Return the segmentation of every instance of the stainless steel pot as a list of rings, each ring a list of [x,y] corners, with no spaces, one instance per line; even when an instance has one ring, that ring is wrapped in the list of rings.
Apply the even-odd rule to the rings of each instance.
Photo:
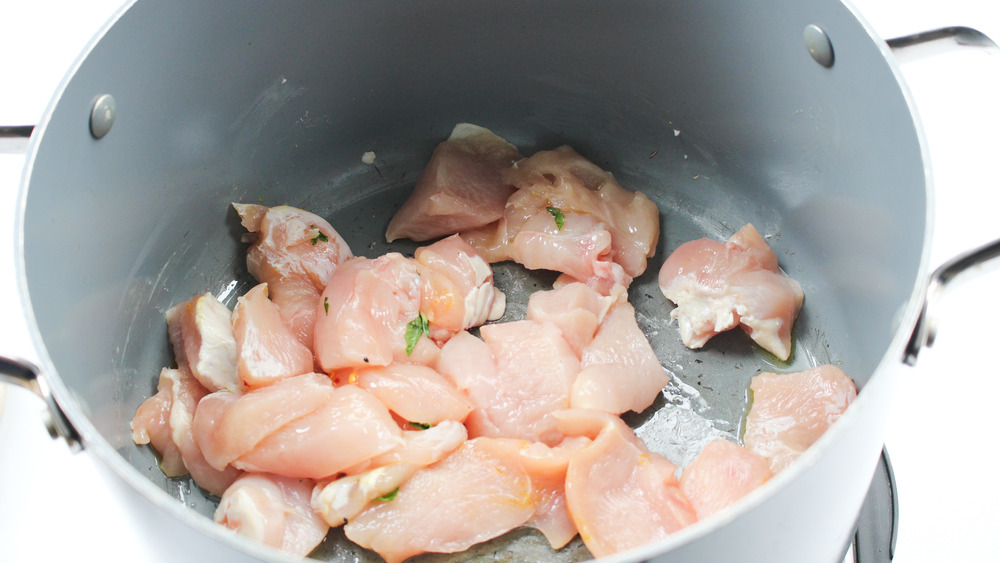
[[[702,393],[719,425],[734,432],[743,410],[747,381],[759,369],[789,369],[837,361],[863,390],[843,420],[795,465],[731,510],[621,559],[812,561],[837,558],[846,543],[880,451],[885,409],[895,383],[889,365],[916,354],[925,333],[912,330],[925,300],[929,187],[921,138],[887,48],[839,2],[699,3],[666,2],[472,5],[456,1],[418,4],[300,2],[136,3],[107,30],[65,84],[33,139],[21,200],[19,284],[41,363],[41,378],[21,363],[3,362],[0,371],[26,379],[49,402],[56,432],[94,452],[133,489],[166,538],[195,531],[214,539],[215,556],[280,558],[279,554],[241,541],[210,523],[211,501],[160,474],[150,450],[132,445],[127,423],[170,356],[161,315],[169,305],[206,289],[231,300],[249,286],[237,224],[227,207],[234,200],[288,203],[326,215],[359,254],[380,254],[385,225],[437,142],[459,121],[483,123],[528,152],[567,143],[658,203],[664,215],[660,248],[652,268],[633,285],[632,299],[665,367]],[[686,351],[666,321],[669,305],[655,288],[655,267],[676,245],[701,235],[723,238],[748,221],[770,236],[785,269],[807,289],[806,307],[797,325],[795,358],[789,365],[777,365],[736,336],[721,337],[703,352]],[[360,162],[364,151],[376,151],[375,167]],[[332,540],[326,554],[342,555]]]

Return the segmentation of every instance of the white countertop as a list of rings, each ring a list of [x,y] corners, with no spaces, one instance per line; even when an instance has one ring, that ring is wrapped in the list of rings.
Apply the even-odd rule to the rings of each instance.
[[[899,534],[895,561],[905,563],[1000,560],[995,534],[1000,530],[1000,486],[994,461],[995,411],[1000,392],[1000,370],[992,353],[996,348],[995,327],[1000,311],[995,288],[1000,286],[1000,268],[990,268],[948,296],[936,345],[922,354],[917,368],[904,370],[887,442],[897,481],[900,506]],[[115,504],[99,461],[91,454],[71,454],[63,443],[50,440],[42,424],[42,403],[22,389],[9,389],[0,424],[0,559],[7,561],[42,561],[72,559],[98,554],[106,561],[173,561],[189,553],[156,551]],[[936,187],[936,232],[932,249],[932,265],[1000,236],[1000,55],[967,48],[947,56],[901,62],[903,74],[914,95],[927,137]],[[0,39],[0,125],[36,124],[68,67],[93,34],[117,9],[121,0],[89,0],[85,2],[34,0],[0,4],[0,17],[5,29]],[[1000,40],[1000,3],[995,0],[858,0],[854,3],[883,38],[951,25],[970,25]],[[20,312],[13,277],[13,220],[23,155],[0,153],[0,354],[35,359]]]

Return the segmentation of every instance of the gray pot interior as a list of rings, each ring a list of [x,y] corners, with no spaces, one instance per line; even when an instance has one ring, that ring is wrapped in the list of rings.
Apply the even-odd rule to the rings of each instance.
[[[460,121],[478,123],[511,140],[525,154],[567,143],[610,172],[627,188],[645,192],[661,209],[662,232],[657,254],[629,294],[664,366],[704,402],[699,413],[721,432],[738,433],[749,378],[761,370],[785,370],[836,362],[863,387],[890,346],[897,316],[920,281],[927,212],[924,170],[916,129],[903,93],[882,53],[851,13],[837,2],[419,2],[140,2],[127,11],[87,56],[54,105],[35,148],[21,222],[28,303],[58,380],[53,384],[69,416],[89,441],[108,442],[137,472],[206,515],[214,506],[184,481],[164,479],[150,450],[132,445],[128,423],[140,402],[154,391],[159,368],[171,363],[163,313],[171,304],[208,290],[232,302],[253,283],[246,271],[240,225],[228,204],[237,201],[295,205],[324,215],[359,255],[374,256],[385,251],[384,229],[437,143]],[[767,237],[787,273],[801,282],[807,294],[790,363],[780,363],[735,333],[718,337],[698,353],[685,349],[668,320],[670,305],[656,287],[656,273],[665,256],[684,241],[704,236],[722,240],[750,221]],[[90,105],[104,92],[117,99],[117,120],[107,137],[96,141],[87,130]],[[836,50],[833,68],[822,67],[809,56],[801,35],[807,23],[825,28]],[[500,284],[526,275],[507,264],[499,269]],[[541,288],[553,278],[538,272],[527,277]],[[639,426],[656,418],[652,411],[629,419]],[[523,312],[517,294],[507,318]],[[361,163],[365,151],[376,152],[375,165]],[[391,247],[408,253],[412,242]]]

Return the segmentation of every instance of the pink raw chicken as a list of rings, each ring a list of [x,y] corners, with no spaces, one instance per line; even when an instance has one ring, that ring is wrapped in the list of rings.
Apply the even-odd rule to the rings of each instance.
[[[582,448],[571,457],[566,477],[565,492],[570,514],[586,546],[595,557],[612,555],[665,537],[696,521],[695,510],[680,490],[675,474],[676,466],[665,458],[648,450],[642,442],[621,419],[610,414],[578,409],[555,413],[560,429],[568,436],[585,436],[593,439],[592,443]]]
[[[335,388],[330,400],[312,413],[292,421],[267,436],[233,462],[233,466],[247,471],[266,472],[289,477],[326,478],[399,446],[402,442],[402,433],[384,405],[368,392],[354,385],[343,385]]]
[[[398,363],[383,367],[375,367],[361,370],[357,377],[357,385],[370,392],[388,408],[406,421],[427,424],[435,424],[447,420],[464,421],[473,408],[471,401],[444,377],[431,368],[415,364],[405,364]]]
[[[765,482],[772,476],[768,461],[760,455],[727,440],[716,440],[708,443],[694,461],[685,468],[680,480],[680,488],[694,508],[700,520],[732,505]]]
[[[297,340],[295,336],[284,323],[277,308],[268,298],[268,284],[262,283],[238,298],[232,317],[237,353],[237,367],[240,378],[247,387],[254,388],[269,385],[286,378],[311,372],[314,368],[312,351]]]
[[[176,477],[189,473],[197,485],[214,495],[221,495],[240,474],[238,470],[228,467],[221,471],[211,467],[205,459],[193,436],[192,427],[193,417],[198,401],[209,392],[186,370],[163,368],[159,380],[159,392],[145,401],[138,410],[132,422],[133,438],[137,444],[151,444],[161,456],[161,467],[167,476]]]
[[[531,268],[550,269],[566,273],[580,281],[595,282],[599,285],[624,280],[624,286],[645,270],[647,258],[654,254],[659,234],[659,216],[657,207],[641,193],[626,191],[611,176],[566,146],[550,151],[542,151],[517,163],[509,179],[519,189],[507,202],[503,216],[497,223],[461,234],[491,262],[513,259]],[[608,269],[608,262],[619,265],[622,270]],[[557,223],[560,215],[564,223],[561,229]]]
[[[493,273],[485,259],[470,245],[458,236],[454,235],[427,246],[418,248],[414,253],[422,283],[420,309],[429,322],[431,335],[437,341],[444,342],[454,333],[480,325],[489,320],[499,319],[505,311],[505,295],[493,286]]]
[[[581,358],[581,370],[572,385],[570,403],[572,408],[583,408],[618,414],[628,411],[641,412],[650,406],[670,379],[670,375],[661,365],[647,339],[637,323],[634,308],[627,302],[621,302],[609,311],[597,331],[592,342],[584,349]]]
[[[253,242],[247,252],[247,269],[258,281],[269,285],[271,298],[277,306],[284,321],[298,340],[311,350],[317,302],[331,275],[338,265],[353,255],[350,248],[329,223],[315,214],[288,206],[266,207],[253,204],[234,204],[243,224],[250,234],[246,237]]]
[[[561,331],[564,338],[579,358],[582,354],[584,349],[591,343],[598,328],[611,308],[617,301],[616,297],[605,296],[582,283],[570,283],[557,289],[533,292],[529,297],[526,316],[529,320],[552,323]],[[626,298],[623,292],[620,299]]]
[[[746,447],[768,459],[772,470],[775,474],[789,465],[810,446],[842,415],[858,395],[853,382],[843,371],[833,365],[824,365],[800,372],[781,374],[764,372],[751,379],[751,405],[747,418],[743,440]]]
[[[313,485],[312,480],[286,478],[272,475],[248,473],[239,478],[223,495],[214,517],[216,522],[236,531],[243,536],[294,555],[304,557],[316,547],[326,536],[329,526],[311,510],[310,502]]]
[[[512,163],[522,158],[516,147],[487,129],[462,122],[454,128],[449,139],[439,144],[417,181],[414,191],[391,220],[385,236],[388,242],[401,238],[424,241],[485,225],[500,218],[507,200],[514,189],[505,180]]]
[[[334,387],[327,376],[311,373],[290,378],[265,387],[242,394],[220,391],[207,395],[199,402],[193,421],[193,430],[196,441],[210,464],[219,471],[255,447],[268,436],[290,423],[315,412],[330,401],[334,394]]]
[[[747,224],[723,244],[709,239],[700,239],[682,244],[665,261],[659,273],[659,286],[664,295],[678,306],[671,312],[671,318],[677,319],[683,343],[690,348],[700,348],[716,334],[740,326],[755,342],[782,360],[787,360],[791,352],[791,329],[803,301],[802,287],[779,269],[776,255],[752,225]]]
[[[234,337],[230,311],[209,292],[169,308],[166,314],[169,336],[178,366],[189,371],[198,381],[210,391],[226,390],[239,391],[243,386],[239,376],[236,363],[237,359],[236,342]]]
[[[315,333],[315,351],[319,363],[327,373],[342,368],[358,368],[370,366],[385,366],[395,361],[428,364],[436,359],[438,348],[427,338],[420,338],[411,353],[407,354],[406,332],[408,324],[418,318],[420,308],[422,283],[416,262],[397,253],[389,253],[375,259],[358,257],[348,260],[337,269],[323,293],[317,314]]]
[[[445,421],[425,430],[404,432],[404,444],[391,451],[368,460],[371,468],[357,473],[347,470],[349,474],[331,481],[318,483],[313,492],[312,501],[313,509],[331,526],[336,527],[345,524],[378,498],[389,495],[421,468],[440,461],[465,441],[467,434],[463,424],[453,421]]]
[[[541,444],[509,439],[477,438],[466,442],[439,463],[417,472],[400,486],[394,500],[375,503],[345,525],[345,532],[352,541],[377,552],[389,563],[396,563],[423,552],[455,553],[532,521],[538,508],[554,512],[550,518],[542,520],[546,529],[554,533],[559,526],[552,525],[558,505],[548,488],[555,482],[561,482],[560,467],[565,467],[567,454],[580,447],[581,443],[572,443],[564,449],[550,449]]]
[[[561,441],[562,435],[555,429],[555,420],[549,415],[552,411],[568,408],[571,385],[579,369],[579,361],[554,324],[525,321],[485,325],[481,329],[482,341],[466,332],[457,334],[443,348],[436,368],[459,388],[468,394],[476,408],[466,421],[471,436],[505,437],[539,441],[552,445]]]

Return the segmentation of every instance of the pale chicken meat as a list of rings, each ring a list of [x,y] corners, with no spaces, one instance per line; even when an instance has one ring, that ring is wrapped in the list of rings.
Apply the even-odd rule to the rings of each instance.
[[[391,411],[406,421],[425,424],[436,424],[446,420],[463,421],[474,408],[472,402],[447,379],[430,367],[413,364],[396,363],[383,367],[374,367],[360,370],[357,376],[357,385],[371,393]]]
[[[269,285],[272,299],[277,306],[283,320],[301,343],[311,350],[317,302],[330,277],[339,264],[352,256],[350,248],[337,232],[326,220],[310,212],[284,205],[270,208],[254,204],[233,203],[243,225],[248,231],[251,244],[247,252],[247,269],[258,281]]]
[[[548,489],[557,488],[569,456],[584,445],[578,441],[563,447],[549,448],[539,443],[511,439],[477,438],[464,443],[440,462],[419,471],[400,485],[392,499],[374,503],[345,525],[345,532],[351,540],[378,553],[389,563],[396,563],[423,552],[450,553],[458,552],[523,525],[542,525],[560,542],[568,534],[572,537],[576,532],[557,532],[554,513],[560,509]],[[532,519],[539,509],[554,514],[533,523]]]
[[[682,244],[669,256],[660,269],[658,283],[663,294],[676,305],[670,317],[677,320],[682,340],[689,348],[701,348],[716,334],[739,326],[760,346],[780,359],[787,360],[791,353],[791,330],[803,302],[804,294],[799,284],[780,270],[776,255],[752,225],[748,224],[726,241],[720,242],[709,239],[699,239]]]
[[[312,508],[332,527],[343,525],[379,498],[390,495],[419,469],[440,461],[467,440],[466,428],[460,423],[453,421],[445,421],[424,430],[404,431],[404,443],[393,450],[372,458],[366,466],[371,468],[358,472],[348,469],[346,475],[333,480],[317,483],[312,496]]]
[[[468,394],[475,408],[466,421],[471,436],[504,437],[540,441],[550,445],[557,443],[562,437],[555,427],[551,411],[569,408],[569,395],[573,380],[579,370],[579,360],[554,324],[526,321],[485,325],[480,329],[483,341],[465,332],[455,335],[443,348],[436,369]]]
[[[428,321],[431,338],[442,342],[455,333],[502,317],[505,309],[505,295],[493,286],[493,273],[487,262],[472,246],[455,234],[433,244],[418,248],[414,255],[422,282],[420,309]]]
[[[425,241],[481,226],[497,220],[502,216],[505,203],[514,189],[507,181],[507,174],[513,163],[521,158],[517,148],[488,129],[467,123],[462,123],[455,126],[449,138],[436,147],[429,162],[419,176],[413,192],[391,220],[386,232],[386,240],[390,242],[400,238],[409,238],[416,241]]]
[[[178,366],[187,370],[209,391],[227,390],[238,391],[244,388],[237,369],[237,348],[232,324],[230,311],[209,292],[169,308],[166,314],[169,336]]]
[[[297,556],[306,556],[326,537],[329,527],[311,508],[312,481],[307,479],[296,479],[264,474],[252,474],[248,473],[239,478],[223,495],[214,516],[215,521],[235,531],[240,535]]]
[[[149,398],[138,408],[131,424],[134,442],[141,445],[148,444],[161,456],[161,468],[168,477],[177,477],[189,474],[197,485],[211,494],[219,496],[241,473],[233,467],[225,467],[221,471],[211,467],[205,459],[194,438],[192,428],[193,416],[199,400],[209,392],[185,369],[163,368],[160,374],[157,394]]]
[[[236,345],[238,376],[247,388],[262,387],[293,376],[311,372],[314,366],[312,351],[298,340],[281,318],[279,310],[268,298],[268,285],[263,283],[256,286],[238,299],[232,317],[232,322]]]
[[[493,224],[463,232],[463,237],[482,251],[489,261],[516,260],[530,268],[560,271],[578,280],[607,284],[607,278],[616,277],[628,283],[645,270],[647,261],[654,253],[659,234],[659,213],[656,205],[641,193],[625,190],[612,176],[564,145],[552,151],[542,151],[517,163],[509,179],[519,189],[507,201],[502,218]],[[573,247],[583,251],[589,265],[580,260],[572,261],[565,250]],[[618,264],[621,270],[607,268],[607,263]]]
[[[318,307],[315,331],[315,350],[318,363],[327,372],[342,368],[357,368],[369,366],[385,366],[395,361],[414,363],[427,363],[436,356],[437,348],[428,338],[421,336],[413,341],[414,345],[408,350],[407,326],[419,318],[422,282],[416,262],[397,253],[389,253],[374,259],[355,257],[342,264],[333,275],[324,291]]]
[[[703,519],[732,505],[771,478],[772,474],[768,461],[758,454],[730,441],[720,439],[708,443],[694,460],[684,470],[680,480],[680,488],[693,507],[699,519]]]
[[[830,426],[835,423],[857,397],[857,391],[852,379],[840,369],[831,365],[825,365],[798,372],[781,374],[766,372],[753,377],[750,388],[751,396],[751,405],[747,416],[743,440],[745,447],[767,459],[773,472],[777,473],[789,465],[822,436]]]
[[[627,302],[622,302],[613,307],[602,322],[593,339],[584,349],[581,356],[581,368],[572,385],[570,404],[572,408],[583,408],[618,414],[628,411],[641,412],[651,405],[670,380],[670,375],[661,365],[648,341],[637,323],[634,308]]]
[[[595,557],[610,556],[663,538],[697,521],[695,510],[680,490],[675,472],[677,468],[671,461],[650,451],[620,418],[606,413],[580,409],[574,409],[555,413],[560,428],[567,436],[586,436],[593,441],[573,454],[567,469],[565,491],[569,512],[585,545]]]

